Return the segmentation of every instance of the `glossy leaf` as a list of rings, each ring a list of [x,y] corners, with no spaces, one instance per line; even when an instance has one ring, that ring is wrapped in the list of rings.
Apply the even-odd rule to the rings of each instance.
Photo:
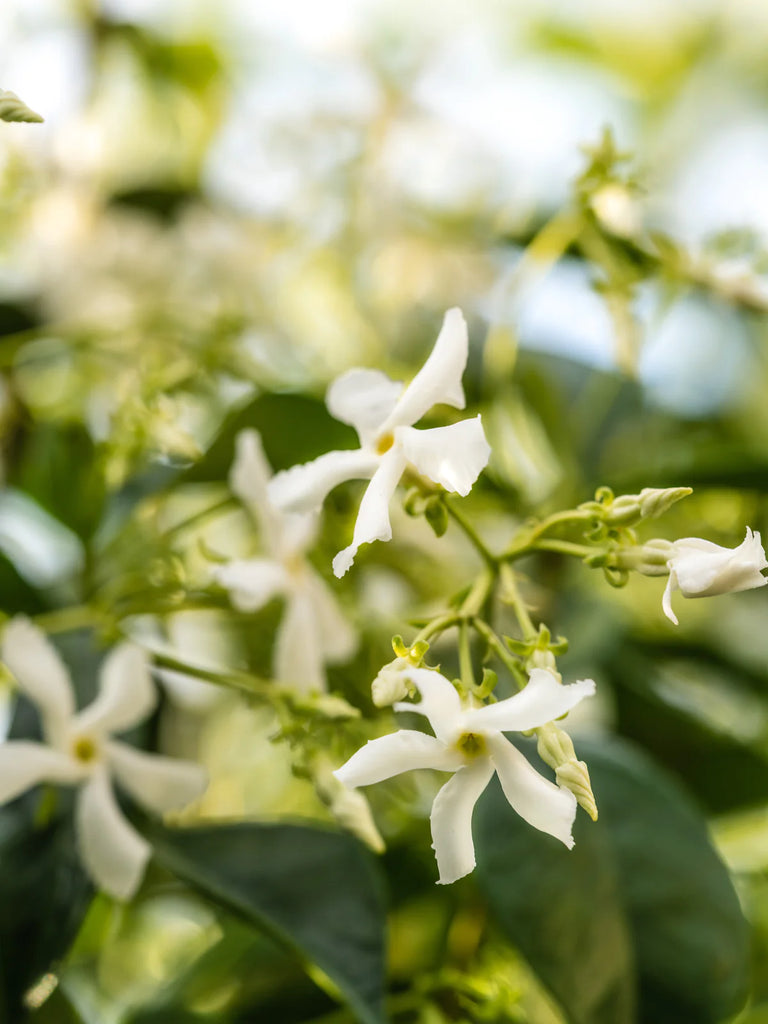
[[[570,852],[516,818],[497,789],[477,809],[477,842],[480,880],[503,927],[562,1005],[572,1024],[680,1024],[714,1024],[739,1009],[747,994],[747,928],[728,874],[711,845],[704,820],[676,783],[637,750],[619,740],[578,743],[578,753],[589,765],[601,818],[594,826],[580,814],[574,832],[576,847]],[[635,988],[637,1007],[633,1015],[631,991]]]
[[[384,902],[378,869],[369,853],[350,835],[323,828],[291,824],[238,824],[178,829],[170,829],[153,822],[145,827],[159,862],[217,904],[223,906],[296,949],[302,957],[318,966],[337,987],[363,1024],[382,1024],[384,976]]]

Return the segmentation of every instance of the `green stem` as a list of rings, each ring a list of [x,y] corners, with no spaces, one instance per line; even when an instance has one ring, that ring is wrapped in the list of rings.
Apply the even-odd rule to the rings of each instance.
[[[519,590],[514,572],[510,565],[504,564],[501,568],[501,577],[503,601],[511,607],[517,619],[525,640],[533,639],[538,636],[538,632],[529,613],[527,606]]]
[[[523,689],[527,683],[527,678],[522,665],[507,648],[491,627],[484,620],[476,619],[473,623],[475,629],[509,671],[519,689]]]
[[[488,566],[495,570],[499,560],[492,554],[470,522],[444,497],[443,502],[448,513],[462,530]]]
[[[175,524],[162,532],[163,538],[170,538],[193,526],[198,525],[209,517],[214,516],[222,512],[233,510],[239,506],[235,499],[230,495],[223,499]]]
[[[455,613],[448,613],[440,616],[425,625],[416,636],[411,645],[412,646],[421,641],[425,642],[438,637],[446,630],[460,621],[460,616]]]
[[[279,695],[280,689],[270,682],[243,672],[233,670],[221,671],[190,665],[172,656],[162,653],[152,652],[152,658],[155,664],[163,668],[167,668],[216,685],[238,689],[253,695],[255,694],[271,698]]]
[[[585,558],[597,554],[599,549],[592,547],[563,540],[545,538],[535,542],[533,546],[533,550],[540,550],[557,552],[581,558]]]
[[[501,560],[510,561],[523,557],[536,547],[542,535],[554,527],[568,523],[576,523],[588,521],[594,518],[595,513],[586,509],[576,509],[556,513],[533,525],[522,529],[501,556]]]
[[[463,684],[466,688],[468,693],[472,693],[475,688],[476,684],[472,662],[469,626],[469,620],[465,619],[460,623],[459,630],[459,637],[458,650],[459,656],[460,676]]]
[[[109,617],[102,611],[89,605],[79,605],[42,613],[34,617],[35,624],[39,626],[43,631],[50,634],[61,633],[86,628],[97,628],[107,625],[110,621]]]

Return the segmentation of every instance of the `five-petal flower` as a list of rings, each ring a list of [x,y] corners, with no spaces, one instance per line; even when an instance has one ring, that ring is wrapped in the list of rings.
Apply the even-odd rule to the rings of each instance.
[[[573,844],[571,830],[576,811],[576,798],[569,790],[551,783],[537,772],[519,750],[502,735],[505,731],[527,731],[559,718],[596,689],[593,680],[583,680],[563,687],[550,671],[534,668],[524,689],[513,697],[481,707],[467,706],[449,680],[431,669],[411,669],[404,672],[422,694],[420,704],[396,703],[395,710],[417,712],[427,716],[435,735],[405,729],[373,740],[359,750],[334,774],[349,787],[370,785],[414,768],[428,768],[455,773],[436,795],[431,814],[431,829],[441,884],[450,883],[474,870],[475,861],[471,822],[474,805],[496,772],[510,806],[528,823],[562,841],[569,849]]]
[[[16,618],[7,625],[2,639],[2,658],[15,677],[20,690],[39,707],[46,743],[15,739],[0,744],[0,804],[6,803],[33,786],[44,782],[80,786],[76,806],[76,827],[79,850],[87,870],[98,886],[118,899],[129,899],[138,887],[151,852],[149,844],[122,815],[112,789],[111,778],[115,778],[138,803],[157,814],[184,807],[203,793],[207,783],[205,770],[197,764],[141,751],[111,737],[133,727],[152,713],[157,697],[143,650],[127,642],[114,648],[102,665],[99,694],[88,707],[76,712],[74,693],[66,667],[42,632],[25,618]]]
[[[460,309],[454,308],[446,312],[442,328],[428,360],[407,388],[374,369],[352,369],[332,383],[325,398],[329,410],[336,418],[356,428],[362,446],[357,450],[333,451],[310,462],[276,474],[270,485],[270,496],[275,505],[288,511],[305,512],[318,509],[331,489],[348,479],[370,479],[359,509],[351,545],[339,552],[332,563],[335,576],[342,577],[352,564],[360,544],[392,538],[388,504],[402,475],[409,466],[447,490],[466,495],[487,463],[490,452],[479,416],[443,427],[421,430],[412,427],[434,404],[444,403],[463,410],[465,401],[461,380],[468,357],[467,327]]]
[[[684,596],[690,598],[710,596],[760,587],[768,584],[768,577],[764,577],[760,572],[768,566],[760,535],[747,527],[745,539],[737,548],[730,549],[699,538],[683,538],[673,542],[670,556],[667,562],[669,577],[662,601],[664,613],[677,626],[678,620],[671,606],[671,594],[679,589]]]
[[[241,611],[256,611],[276,596],[286,597],[286,607],[276,636],[273,669],[276,680],[293,684],[302,691],[325,690],[324,663],[347,660],[355,650],[356,637],[330,589],[304,556],[315,539],[317,515],[285,513],[274,506],[267,495],[272,472],[264,454],[259,434],[254,430],[244,430],[237,435],[236,454],[230,474],[230,487],[243,503],[259,527],[268,556],[248,559],[236,559],[213,569],[214,578],[228,590],[233,605]]]

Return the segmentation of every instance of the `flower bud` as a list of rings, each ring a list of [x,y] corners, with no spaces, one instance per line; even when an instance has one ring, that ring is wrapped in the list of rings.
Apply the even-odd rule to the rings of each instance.
[[[532,652],[525,664],[526,669],[529,673],[535,669],[543,669],[548,671],[558,679],[562,683],[562,677],[556,667],[556,660],[552,650],[548,647],[544,649],[536,647]]]
[[[385,848],[384,842],[373,820],[369,805],[364,795],[355,789],[349,789],[334,777],[330,763],[323,758],[314,763],[315,786],[319,797],[328,807],[331,813],[339,824],[350,831],[376,853],[382,853]]]
[[[667,564],[672,554],[673,548],[672,542],[659,538],[650,540],[641,546],[621,549],[615,553],[614,560],[616,567],[635,571],[643,575],[652,576],[666,575],[669,570]]]
[[[662,602],[664,612],[674,624],[679,624],[671,606],[671,595],[678,588],[686,598],[702,597],[746,590],[766,585],[768,578],[761,575],[761,570],[768,567],[759,532],[754,534],[748,526],[744,542],[735,549],[730,549],[699,538],[685,538],[675,541],[668,561],[669,579]]]
[[[629,188],[620,182],[608,182],[596,190],[591,197],[590,203],[596,215],[605,228],[612,233],[621,237],[630,237],[637,234],[641,226],[641,220],[637,200]]]
[[[384,707],[389,706],[407,697],[410,691],[409,683],[404,674],[404,670],[414,667],[408,657],[398,657],[391,662],[384,665],[373,681],[371,687],[373,704],[378,707]]]
[[[555,770],[557,783],[572,792],[580,805],[589,815],[593,821],[597,820],[598,814],[596,803],[591,787],[588,769],[585,762],[577,760],[572,740],[569,735],[553,722],[536,729],[538,736],[538,752],[542,759]]]
[[[673,504],[692,493],[692,487],[675,487],[671,488],[642,488],[639,497],[642,518],[655,518],[666,512]]]

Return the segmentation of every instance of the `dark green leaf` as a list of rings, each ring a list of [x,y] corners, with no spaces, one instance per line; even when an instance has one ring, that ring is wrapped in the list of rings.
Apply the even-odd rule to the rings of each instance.
[[[73,824],[70,815],[63,815],[42,828],[33,828],[32,817],[36,794],[0,809],[0,974],[2,978],[2,1019],[10,1024],[25,1019],[24,994],[66,953],[80,926],[92,897],[92,886],[81,866],[75,844]]]
[[[576,848],[571,852],[521,822],[495,789],[477,808],[479,877],[505,930],[560,1001],[573,1024],[616,1024],[633,1019],[627,990],[632,961],[625,947],[627,935],[633,947],[637,990],[637,1020],[643,1024],[715,1024],[738,1009],[745,999],[748,982],[747,928],[728,874],[711,846],[704,820],[677,785],[649,760],[623,741],[579,742],[578,754],[588,762],[601,820],[593,826],[580,814],[575,828]],[[593,975],[605,981],[599,989]]]
[[[583,813],[576,822],[574,850],[568,851],[557,840],[534,830],[513,812],[495,781],[476,812],[476,838],[479,879],[498,921],[542,981],[557,998],[573,1024],[631,1024],[634,1020],[635,989],[632,945],[627,922],[621,906],[617,868],[604,829],[596,829]]]
[[[327,829],[290,824],[239,824],[170,830],[154,822],[144,826],[160,863],[219,905],[226,907],[295,948],[301,955],[321,968],[337,987],[363,1024],[383,1023],[384,955],[384,905],[379,873],[371,856],[352,836]]]

